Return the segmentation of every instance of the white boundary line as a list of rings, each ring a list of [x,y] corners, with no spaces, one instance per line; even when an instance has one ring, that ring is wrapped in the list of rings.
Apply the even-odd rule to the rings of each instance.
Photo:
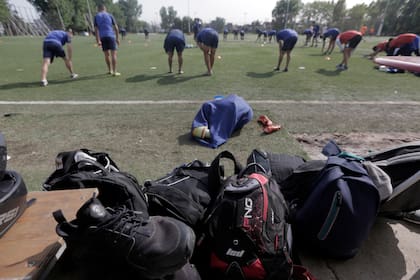
[[[156,101],[152,100],[107,100],[85,101],[73,101],[69,100],[65,101],[54,100],[50,101],[0,101],[0,105],[149,105],[182,104],[201,104],[206,101],[200,100],[160,100]],[[299,104],[322,105],[407,105],[420,106],[420,101],[320,101],[304,100],[300,101],[290,100],[248,100],[247,102],[250,104]]]

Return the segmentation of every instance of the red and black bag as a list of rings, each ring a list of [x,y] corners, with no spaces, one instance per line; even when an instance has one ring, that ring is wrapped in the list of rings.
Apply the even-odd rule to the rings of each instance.
[[[269,174],[262,172],[254,172],[247,174],[253,164],[251,164],[240,173],[229,177],[224,181],[222,194],[208,222],[208,242],[210,250],[210,271],[212,279],[261,279],[291,279],[293,263],[290,256],[291,250],[291,229],[286,220],[288,208],[285,200],[276,181]]]

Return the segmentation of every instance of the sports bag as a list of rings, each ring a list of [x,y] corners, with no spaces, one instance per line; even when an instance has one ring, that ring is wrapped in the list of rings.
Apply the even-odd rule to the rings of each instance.
[[[0,182],[0,238],[12,226],[23,213],[27,207],[26,197],[28,192],[25,184],[20,174],[16,172],[5,170],[4,173],[3,178]]]
[[[146,181],[144,185],[149,204],[149,213],[153,215],[170,216],[178,219],[196,229],[198,223],[204,221],[206,212],[220,191],[220,181],[209,179],[209,176],[216,178],[223,176],[224,170],[221,161],[223,158],[231,160],[233,162],[235,173],[239,173],[241,166],[232,154],[226,150],[217,155],[210,165],[199,160],[195,160],[191,162],[177,167],[166,175],[159,179]]]
[[[107,207],[116,207],[124,204],[128,209],[142,212],[147,216],[147,209],[148,207],[147,200],[142,187],[134,176],[126,172],[119,171],[117,166],[107,153],[100,152],[96,152],[86,149],[72,151],[59,153],[56,158],[57,168],[46,180],[43,185],[43,190],[50,191],[67,189],[90,188],[97,188],[99,193],[97,198]]]
[[[93,187],[95,186],[88,186],[81,184],[78,186],[74,180],[69,182],[67,178],[72,174],[78,173],[84,171],[95,173],[100,173],[104,170],[111,171],[119,171],[117,166],[107,153],[101,152],[97,152],[87,149],[78,149],[80,150],[67,151],[58,153],[55,160],[56,170],[47,178],[43,184],[43,190],[49,191],[54,190],[75,189],[80,188]]]
[[[285,221],[288,213],[288,208],[277,183],[267,174],[261,171],[248,174],[247,169],[251,170],[256,164],[251,164],[238,174],[228,177],[223,184],[223,194],[214,209],[208,223],[208,239],[210,250],[210,266],[213,279],[291,279],[293,263],[290,256],[291,248],[291,232],[290,225]]]
[[[295,201],[290,207],[295,211],[291,218],[295,242],[298,247],[306,249],[312,252],[335,258],[351,258],[357,253],[359,248],[368,235],[377,215],[380,203],[379,192],[358,158],[340,153],[336,154],[338,148],[334,142],[330,142],[324,148],[323,153],[328,156],[325,166],[314,181],[303,199]]]
[[[278,153],[268,152],[261,149],[254,149],[248,157],[247,160],[247,165],[254,163],[258,164],[259,166],[250,167],[253,171],[257,172],[263,170],[274,178],[277,183],[281,186],[286,179],[290,176],[297,167],[304,163],[305,163],[305,159],[299,156],[295,155],[291,155]]]
[[[389,196],[382,202],[380,209],[380,215],[391,217],[396,217],[403,212],[408,212],[420,209],[420,141],[414,141],[369,154],[364,157],[366,162],[384,171],[389,176],[391,183],[391,188]]]

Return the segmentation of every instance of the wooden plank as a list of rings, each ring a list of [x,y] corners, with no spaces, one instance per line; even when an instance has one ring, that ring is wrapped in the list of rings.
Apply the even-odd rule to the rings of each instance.
[[[24,213],[18,220],[0,240],[0,279],[4,280],[11,279],[15,280],[22,279],[28,280],[39,279],[51,265],[59,258],[63,248],[64,242],[55,232],[56,222],[51,214],[56,210],[61,209],[68,220],[74,219],[77,211],[84,202],[88,200],[97,189],[77,189],[73,190],[54,191],[48,192],[40,191],[28,193],[27,200],[36,199],[34,203],[26,209]]]

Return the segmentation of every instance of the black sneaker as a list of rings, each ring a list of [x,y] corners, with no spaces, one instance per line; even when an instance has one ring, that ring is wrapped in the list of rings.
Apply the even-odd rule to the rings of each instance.
[[[56,228],[57,234],[64,238],[68,247],[72,248],[73,255],[83,255],[88,259],[106,258],[107,264],[109,261],[121,264],[121,261],[126,262],[142,276],[150,279],[159,278],[172,274],[183,267],[188,262],[192,255],[195,242],[195,236],[193,230],[185,224],[171,217],[152,216],[147,219],[140,213],[130,210],[123,206],[115,209],[105,208],[97,198],[93,197],[82,206],[77,213],[75,220],[68,222],[56,212],[54,216],[59,223]]]

